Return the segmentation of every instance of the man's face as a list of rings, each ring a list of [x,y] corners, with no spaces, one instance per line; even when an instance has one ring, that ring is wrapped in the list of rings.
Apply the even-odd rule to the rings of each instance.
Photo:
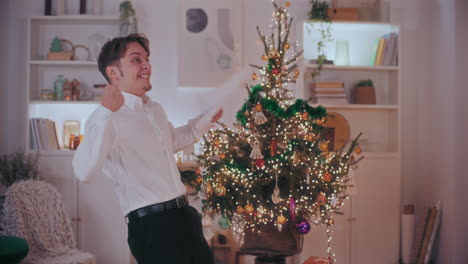
[[[137,42],[132,42],[127,44],[126,49],[125,55],[120,59],[120,64],[118,65],[119,77],[116,81],[119,87],[122,91],[127,92],[133,94],[137,96],[142,96],[147,92],[151,90],[150,78],[151,74],[151,64],[150,66],[148,55],[144,48]]]

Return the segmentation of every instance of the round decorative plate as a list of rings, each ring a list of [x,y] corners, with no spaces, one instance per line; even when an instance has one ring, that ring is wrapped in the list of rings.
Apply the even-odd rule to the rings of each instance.
[[[326,137],[329,141],[328,148],[329,151],[335,151],[341,149],[346,144],[349,139],[350,135],[350,129],[348,121],[340,114],[336,112],[329,112],[327,117],[327,121],[323,124],[327,129],[327,133]]]

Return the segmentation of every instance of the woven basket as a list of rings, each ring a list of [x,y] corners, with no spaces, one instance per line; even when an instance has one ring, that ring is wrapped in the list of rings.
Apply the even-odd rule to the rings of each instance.
[[[247,254],[258,256],[290,256],[302,251],[302,237],[295,229],[294,225],[291,224],[291,220],[282,226],[284,227],[280,233],[275,225],[265,225],[257,226],[255,232],[247,228],[244,232],[244,242],[241,248],[241,251]],[[262,231],[259,234],[258,231]]]

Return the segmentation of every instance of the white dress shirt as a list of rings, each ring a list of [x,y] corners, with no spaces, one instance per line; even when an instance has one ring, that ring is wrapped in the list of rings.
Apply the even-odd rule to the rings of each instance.
[[[212,125],[211,121],[205,116],[213,116],[213,110],[190,121],[187,125],[176,128],[168,121],[164,109],[157,103],[145,96],[139,97],[122,91],[124,98],[124,104],[118,111],[113,112],[101,105],[95,110],[86,123],[85,130],[85,139],[79,146],[73,158],[73,166],[76,177],[81,181],[86,181],[102,172],[114,182],[114,189],[119,199],[122,212],[124,216],[136,209],[153,204],[170,200],[186,193],[186,189],[183,183],[173,154],[194,143],[197,138],[209,130]]]

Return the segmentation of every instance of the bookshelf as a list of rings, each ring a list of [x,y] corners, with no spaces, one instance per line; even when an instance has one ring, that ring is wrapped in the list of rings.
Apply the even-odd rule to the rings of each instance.
[[[343,82],[348,104],[321,104],[330,112],[336,112],[344,116],[350,126],[350,138],[355,138],[361,131],[360,145],[363,151],[364,160],[360,162],[354,176],[354,182],[357,192],[351,196],[342,209],[343,216],[335,216],[333,251],[335,251],[338,263],[354,264],[361,263],[397,263],[399,258],[400,180],[400,122],[401,57],[398,58],[398,65],[374,65],[376,48],[381,37],[391,33],[399,34],[399,25],[384,23],[332,21],[330,29],[332,42],[328,43],[323,52],[328,60],[335,60],[335,40],[345,40],[348,44],[349,65],[323,65],[320,77],[314,81],[328,82]],[[304,51],[304,60],[298,65],[301,72],[294,89],[296,97],[306,100],[311,99],[311,105],[315,107],[319,105],[314,97],[316,93],[311,74],[318,66],[310,61],[317,59],[317,41],[321,35],[318,30],[319,22],[303,21],[297,24],[296,31],[297,38]],[[304,237],[304,248],[301,254],[301,261],[305,261],[309,256],[321,256],[326,250],[326,231],[319,228]],[[354,85],[360,80],[372,79],[376,94],[376,104],[352,104]],[[402,40],[399,36],[396,45],[397,50],[401,45]],[[376,202],[377,197],[385,201]]]
[[[27,80],[28,113],[30,118],[46,118],[55,122],[59,144],[62,147],[60,151],[54,151],[44,150],[42,154],[55,153],[52,155],[70,155],[68,151],[63,149],[63,126],[66,120],[79,120],[83,132],[85,122],[90,114],[95,110],[99,103],[99,98],[87,101],[61,101],[41,100],[41,90],[49,89],[53,91],[54,83],[58,75],[63,75],[65,79],[71,81],[75,79],[80,82],[79,88],[88,90],[96,95],[102,93],[101,89],[93,89],[93,84],[107,83],[98,70],[94,45],[98,40],[109,39],[118,35],[118,17],[114,16],[70,15],[62,16],[33,16],[28,19],[27,72],[26,76]],[[47,60],[47,56],[52,40],[55,36],[69,41],[74,45],[82,45],[87,47],[90,53],[88,58],[86,49],[77,49],[75,59],[67,61]],[[73,48],[66,42],[61,43],[67,51]],[[31,130],[26,134],[27,142],[31,142]]]

